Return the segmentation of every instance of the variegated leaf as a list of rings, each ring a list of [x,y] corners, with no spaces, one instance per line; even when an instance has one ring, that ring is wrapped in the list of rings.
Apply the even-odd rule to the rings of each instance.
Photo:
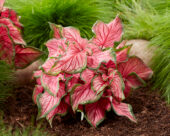
[[[40,58],[40,57],[42,54],[42,52],[37,49],[36,49],[32,47],[24,47],[20,45],[16,45],[15,48],[15,67],[19,69],[20,68],[24,68],[39,58]]]

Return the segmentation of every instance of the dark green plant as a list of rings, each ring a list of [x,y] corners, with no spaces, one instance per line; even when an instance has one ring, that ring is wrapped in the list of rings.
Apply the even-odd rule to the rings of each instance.
[[[49,22],[62,25],[63,26],[73,26],[77,28],[81,31],[81,35],[88,38],[92,37],[91,26],[99,19],[105,22],[106,22],[110,21],[113,17],[110,6],[111,4],[109,0],[104,0],[106,1],[100,0],[14,0],[8,0],[7,5],[13,8],[21,17],[21,22],[24,26],[24,38],[27,42],[30,45],[38,47],[42,49],[47,49],[44,45],[45,42],[49,39],[49,35],[50,31]]]
[[[0,136],[50,136],[50,134],[44,131],[46,130],[42,129],[40,125],[36,126],[38,127],[33,127],[32,125],[28,127],[28,126],[26,127],[21,128],[23,129],[19,128],[15,128],[14,130],[12,126],[9,126],[5,125],[4,121],[3,123],[2,115],[0,118]]]

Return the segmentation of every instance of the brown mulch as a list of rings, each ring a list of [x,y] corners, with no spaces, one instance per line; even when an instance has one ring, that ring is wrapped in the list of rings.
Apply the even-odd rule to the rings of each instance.
[[[37,111],[37,106],[33,103],[32,98],[32,93],[34,85],[35,84],[29,85],[22,87],[15,89],[15,97],[9,98],[7,103],[6,103],[5,107],[7,107],[4,114],[4,119],[6,124],[12,125],[14,129],[18,127],[23,128],[32,124],[36,125],[43,122],[43,127],[52,134],[62,136],[170,136],[170,109],[163,100],[162,101],[157,93],[149,91],[149,87],[139,89],[133,92],[133,94],[128,98],[127,98],[126,102],[132,105],[133,109],[135,115],[138,120],[137,124],[130,121],[125,117],[118,117],[112,112],[107,113],[105,121],[100,124],[98,128],[94,128],[89,125],[86,120],[80,122],[80,115],[74,116],[67,115],[67,116],[61,118],[55,117],[53,121],[53,128],[51,128],[46,120],[42,119],[37,123],[36,119]]]

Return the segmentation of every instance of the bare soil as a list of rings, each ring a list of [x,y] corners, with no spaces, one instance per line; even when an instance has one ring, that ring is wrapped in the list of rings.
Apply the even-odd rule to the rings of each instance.
[[[60,136],[170,136],[170,107],[161,99],[159,94],[149,90],[152,90],[148,87],[139,89],[134,91],[131,96],[127,98],[126,102],[132,105],[134,113],[139,123],[134,123],[129,120],[125,117],[121,117],[117,116],[112,112],[107,113],[105,121],[100,124],[98,128],[94,128],[89,125],[86,120],[80,121],[80,117],[79,114],[75,115],[67,115],[61,118],[55,117],[53,121],[53,127],[52,129],[45,119],[41,119],[40,121],[36,121],[37,110],[37,106],[33,103],[32,99],[32,95],[34,86],[34,82],[33,84],[21,87],[14,90],[14,96],[9,98],[5,106],[5,110],[4,119],[6,124],[13,126],[13,129],[18,128],[23,128],[27,126],[41,124],[45,129],[47,131],[53,135]]]

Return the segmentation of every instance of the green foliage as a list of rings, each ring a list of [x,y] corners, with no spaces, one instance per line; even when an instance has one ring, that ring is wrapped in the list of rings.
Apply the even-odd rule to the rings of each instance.
[[[37,128],[31,126],[29,127],[24,128],[22,129],[18,129],[20,128],[13,130],[14,129],[10,126],[6,126],[1,118],[0,123],[0,136],[49,136],[49,134],[42,129],[41,130],[40,126],[35,127]]]
[[[169,104],[170,102],[170,12],[167,12],[166,15],[165,15],[160,19],[160,23],[159,27],[156,27],[155,30],[156,35],[151,40],[151,44],[154,45],[158,45],[158,47],[155,53],[155,55],[153,59],[153,63],[152,67],[155,73],[155,77],[153,81],[154,85],[154,89],[159,88],[160,88],[163,93],[163,98],[164,96],[167,100]]]
[[[115,14],[120,14],[121,19],[122,18],[124,25],[124,29],[125,33],[124,37],[128,39],[136,38],[140,38],[144,39],[149,40],[156,36],[156,31],[162,24],[162,19],[164,19],[166,15],[170,12],[168,8],[168,7],[165,6],[169,3],[168,0],[166,4],[164,4],[164,9],[161,9],[159,4],[155,4],[157,3],[155,1],[154,4],[150,4],[152,3],[151,0],[142,1],[138,0],[137,2],[134,0],[127,0],[129,1],[121,0],[123,1],[114,0],[116,1],[113,8],[115,12]],[[166,12],[163,14],[159,14],[159,12],[164,12],[162,11]],[[167,17],[167,21],[169,20]]]
[[[170,103],[170,49],[170,1],[168,0],[154,0],[154,2],[151,0],[113,0],[114,4],[113,3],[113,7],[115,14],[119,13],[121,18],[122,18],[124,25],[124,29],[125,33],[124,36],[126,39],[130,39],[139,38],[149,40],[152,46],[157,46],[157,49],[156,49],[154,58],[152,60],[152,69],[154,70],[153,87],[154,89],[159,88],[163,94],[163,97],[166,98],[167,102]]]
[[[100,0],[14,0],[7,0],[6,4],[15,10],[21,17],[21,22],[24,26],[24,38],[27,42],[30,45],[45,49],[44,43],[49,39],[49,35],[50,31],[49,22],[50,22],[64,26],[73,26],[77,28],[81,31],[81,35],[84,37],[90,38],[92,35],[91,28],[94,23],[98,19],[102,20],[106,22],[110,21],[113,16],[112,17],[111,7],[107,5],[111,5],[109,1],[107,0],[106,1]]]
[[[0,60],[0,105],[1,107],[3,103],[6,99],[8,97],[11,95],[12,82],[13,78],[13,72],[9,66],[10,65],[7,65],[4,61]]]

